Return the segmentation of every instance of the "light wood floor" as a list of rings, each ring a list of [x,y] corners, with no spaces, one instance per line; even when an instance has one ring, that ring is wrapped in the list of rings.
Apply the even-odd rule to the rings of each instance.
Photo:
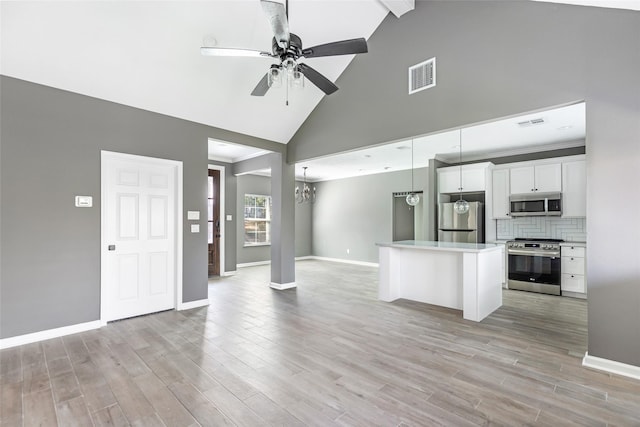
[[[252,426],[353,425],[357,426],[576,425],[640,425],[640,382],[583,368],[580,359],[586,348],[586,301],[505,290],[504,306],[480,324],[462,320],[460,312],[411,302],[382,303],[376,300],[377,269],[317,261],[304,261],[297,264],[297,289],[276,292],[267,287],[269,266],[241,269],[236,276],[210,281],[211,306],[180,312],[170,311],[112,323],[102,329],[1,351],[1,426],[26,425],[117,425],[156,426],[239,425]]]

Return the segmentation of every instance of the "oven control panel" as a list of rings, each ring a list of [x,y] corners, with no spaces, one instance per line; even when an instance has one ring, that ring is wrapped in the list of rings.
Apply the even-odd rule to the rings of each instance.
[[[522,249],[529,249],[533,250],[537,249],[548,250],[559,250],[561,246],[557,243],[541,242],[527,242],[515,241],[511,241],[507,243],[507,248]]]

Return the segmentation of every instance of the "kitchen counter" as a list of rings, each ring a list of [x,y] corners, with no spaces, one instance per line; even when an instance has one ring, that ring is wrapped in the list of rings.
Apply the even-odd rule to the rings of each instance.
[[[429,241],[421,241],[407,240],[388,243],[377,243],[376,245],[380,247],[412,248],[419,250],[430,250],[462,252],[483,252],[495,250],[502,250],[502,245],[491,243],[463,243],[451,242]]]
[[[586,242],[576,242],[564,241],[566,242],[561,242],[560,245],[562,247],[570,246],[579,247],[586,247]]]
[[[400,241],[389,243],[378,243],[379,249],[379,300],[390,302],[399,299],[406,299],[461,310],[464,319],[479,322],[502,305],[502,265],[504,258],[504,245],[496,244],[477,244],[427,241]]]

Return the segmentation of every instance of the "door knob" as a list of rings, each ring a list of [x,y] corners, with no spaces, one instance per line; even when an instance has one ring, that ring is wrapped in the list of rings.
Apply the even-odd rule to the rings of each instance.
[[[113,245],[108,245],[108,251],[114,251],[116,248],[116,246],[112,244]]]

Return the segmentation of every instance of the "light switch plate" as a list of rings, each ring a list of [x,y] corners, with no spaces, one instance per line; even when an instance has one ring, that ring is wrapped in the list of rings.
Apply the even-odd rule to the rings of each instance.
[[[200,218],[200,212],[198,211],[188,211],[187,214],[187,219],[190,220],[199,220]]]
[[[75,206],[78,207],[92,207],[92,196],[75,196]]]
[[[199,224],[191,224],[191,233],[199,233],[199,228],[200,228]]]
[[[232,215],[226,215],[226,220],[228,221],[232,221]]]

